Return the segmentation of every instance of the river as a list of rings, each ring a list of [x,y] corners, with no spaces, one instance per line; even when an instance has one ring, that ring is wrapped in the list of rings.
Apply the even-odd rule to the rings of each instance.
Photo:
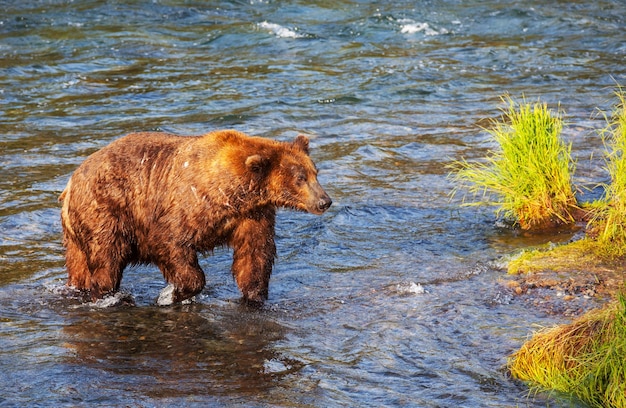
[[[337,407],[360,406],[472,407],[570,407],[570,400],[560,395],[529,393],[528,387],[510,379],[503,368],[507,358],[538,327],[567,322],[569,318],[532,307],[506,290],[502,259],[525,248],[551,241],[566,240],[567,236],[528,237],[498,225],[493,209],[460,207],[462,196],[452,197],[447,165],[458,159],[478,160],[494,145],[483,128],[504,106],[501,96],[545,102],[555,111],[560,104],[566,123],[563,135],[572,144],[577,163],[576,184],[588,187],[607,180],[598,130],[606,124],[597,110],[611,110],[616,84],[626,85],[626,3],[620,0],[578,1],[459,1],[449,0],[376,2],[368,0],[128,1],[0,0],[0,406],[184,406]],[[319,180],[335,203],[322,217],[281,210],[277,222],[278,254],[266,306],[256,311],[243,306],[229,270],[232,253],[224,248],[200,259],[207,276],[207,287],[194,304],[158,308],[154,302],[165,283],[156,267],[132,267],[125,272],[121,289],[135,299],[133,308],[81,303],[66,287],[58,198],[73,170],[91,153],[130,131],[160,130],[191,135],[224,128],[285,141],[303,132],[311,137],[311,153],[320,170]]]

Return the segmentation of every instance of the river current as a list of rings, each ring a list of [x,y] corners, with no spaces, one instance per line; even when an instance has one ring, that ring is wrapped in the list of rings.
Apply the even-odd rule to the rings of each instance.
[[[568,321],[511,295],[504,284],[503,259],[525,248],[570,238],[566,236],[527,237],[498,224],[492,208],[461,207],[462,196],[452,197],[447,165],[458,159],[479,160],[494,145],[483,127],[503,109],[502,95],[542,101],[563,112],[566,126],[562,135],[572,143],[581,195],[606,180],[598,131],[606,124],[599,111],[611,111],[617,84],[626,85],[626,3],[620,0],[578,1],[410,1],[378,2],[366,0],[128,1],[0,0],[0,406],[197,406],[324,407],[373,406],[458,407],[570,407],[572,403],[561,395],[529,393],[528,386],[509,379],[503,367],[507,359],[536,328]],[[311,153],[320,170],[320,181],[335,203],[323,216],[280,211],[277,222],[278,254],[266,307],[256,311],[244,307],[230,272],[231,252],[225,248],[201,259],[208,285],[193,305],[157,307],[154,302],[165,283],[155,266],[132,267],[125,272],[121,290],[135,299],[133,308],[83,303],[66,289],[58,197],[74,169],[92,152],[130,131],[160,130],[189,135],[227,127],[269,138],[291,141],[299,132],[311,137]]]

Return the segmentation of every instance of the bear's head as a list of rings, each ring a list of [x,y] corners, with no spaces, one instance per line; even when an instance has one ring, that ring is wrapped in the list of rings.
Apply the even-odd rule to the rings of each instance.
[[[319,215],[325,212],[332,205],[332,200],[320,185],[317,179],[317,169],[309,155],[309,141],[307,137],[299,134],[292,143],[279,143],[282,147],[270,157],[260,154],[249,155],[245,162],[248,171],[252,173],[262,186],[261,190],[266,194],[266,199],[275,206],[295,209]]]

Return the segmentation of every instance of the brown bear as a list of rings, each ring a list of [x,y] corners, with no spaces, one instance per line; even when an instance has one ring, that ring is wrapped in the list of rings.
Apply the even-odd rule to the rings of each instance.
[[[247,303],[261,303],[267,299],[269,281],[276,253],[274,234],[276,208],[284,207],[321,215],[333,203],[317,181],[317,170],[309,155],[309,139],[299,134],[291,144],[251,136],[232,130],[222,130],[195,137],[155,132],[133,133],[115,141],[88,157],[74,172],[60,198],[63,202],[61,214],[68,275],[68,285],[88,292],[94,301],[119,289],[123,271],[128,264],[156,264],[169,284],[161,293],[157,302],[161,305],[184,301],[199,293],[205,285],[205,275],[199,265],[197,254],[210,251],[217,246],[230,246],[233,250],[232,273]]]

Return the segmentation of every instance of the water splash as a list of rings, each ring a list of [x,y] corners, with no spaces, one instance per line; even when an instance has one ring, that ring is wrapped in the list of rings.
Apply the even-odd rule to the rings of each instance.
[[[91,307],[99,309],[104,309],[119,306],[135,306],[135,301],[132,294],[120,291],[104,297],[88,304]]]
[[[270,23],[265,21],[258,24],[257,26],[263,30],[267,30],[271,32],[278,37],[283,38],[303,38],[306,36],[297,32],[297,29],[290,29],[274,23]]]
[[[397,284],[396,289],[399,294],[408,294],[415,295],[428,293],[424,287],[419,283],[411,282],[406,283]]]
[[[436,29],[430,26],[430,24],[426,22],[416,22],[410,19],[403,19],[398,21],[401,25],[401,28],[400,32],[404,34],[408,34],[423,33],[427,36],[434,36],[448,34],[449,32],[447,29],[443,28]]]

